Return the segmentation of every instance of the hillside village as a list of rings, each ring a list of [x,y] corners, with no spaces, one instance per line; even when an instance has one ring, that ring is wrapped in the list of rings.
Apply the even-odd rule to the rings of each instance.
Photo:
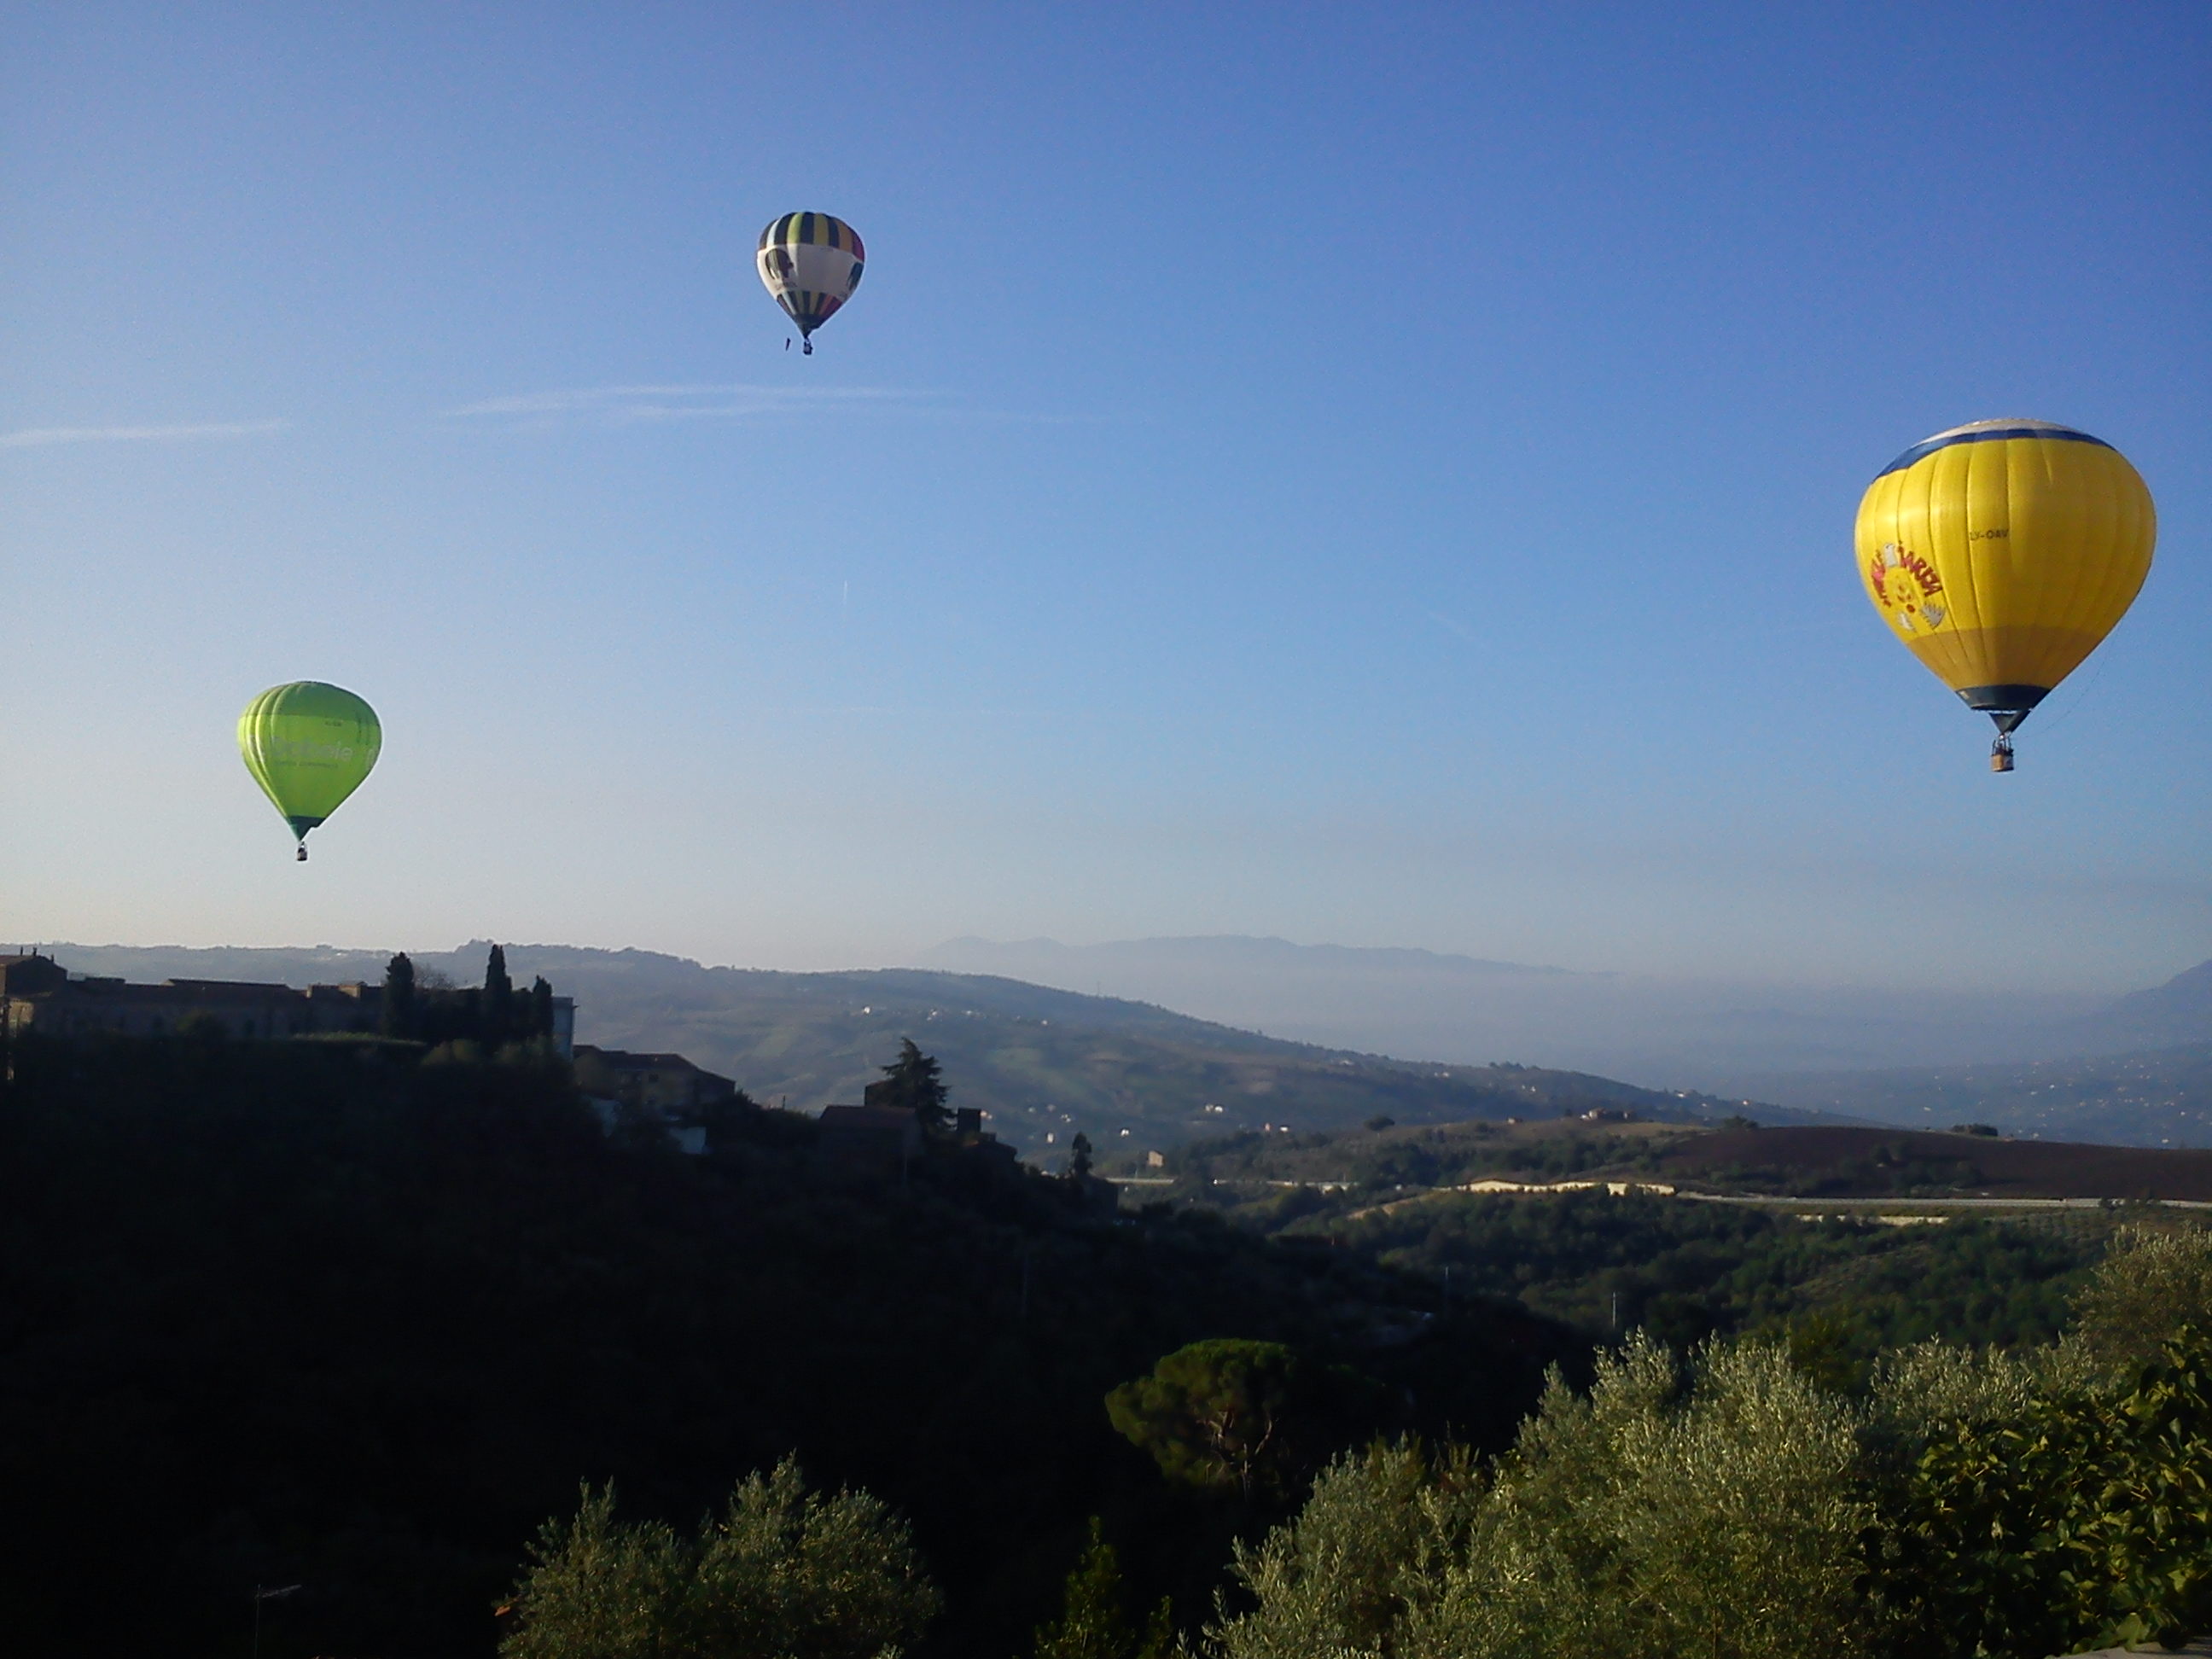
[[[735,1082],[672,1052],[633,1052],[575,1042],[576,1004],[541,977],[519,994],[507,980],[503,947],[489,946],[483,987],[418,986],[408,958],[396,956],[381,984],[355,981],[295,988],[283,983],[171,978],[152,985],[69,972],[52,957],[32,950],[0,956],[0,1048],[12,1038],[157,1037],[216,1032],[233,1041],[355,1038],[428,1045],[423,1039],[478,1045],[539,1042],[572,1066],[576,1086],[610,1131],[664,1136],[683,1152],[702,1154],[729,1114],[762,1109]],[[976,1107],[946,1110],[934,1066],[908,1043],[906,1066],[866,1085],[860,1103],[825,1103],[817,1115],[824,1164],[850,1174],[896,1171],[925,1155],[953,1153],[1011,1169],[1017,1153],[983,1127],[986,1114]]]

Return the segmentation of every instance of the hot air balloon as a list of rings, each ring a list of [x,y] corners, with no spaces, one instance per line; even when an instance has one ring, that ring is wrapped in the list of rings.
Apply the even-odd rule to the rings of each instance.
[[[851,297],[862,276],[866,255],[860,240],[850,227],[831,215],[794,211],[772,220],[761,234],[757,257],[757,271],[771,295],[799,326],[805,355],[812,352],[811,335]]]
[[[240,717],[238,743],[246,766],[296,836],[299,861],[306,861],[305,834],[325,822],[368,775],[380,750],[380,725],[371,706],[353,693],[329,684],[308,681],[275,686],[255,697]]]
[[[1857,568],[1869,597],[1898,638],[1971,708],[1988,713],[1998,729],[1990,765],[1996,772],[2013,769],[2011,734],[2051,689],[2092,653],[2128,609],[2148,574],[2155,537],[2155,513],[2148,490],[2131,465],[2108,443],[2069,427],[2034,420],[1984,420],[1941,432],[1905,450],[1871,482],[1858,508],[1855,541]]]

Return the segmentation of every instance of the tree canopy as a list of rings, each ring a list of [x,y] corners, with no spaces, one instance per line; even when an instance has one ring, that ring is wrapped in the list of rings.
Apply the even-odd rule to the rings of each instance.
[[[1385,1405],[1377,1385],[1346,1367],[1316,1365],[1284,1343],[1212,1338],[1164,1355],[1150,1374],[1115,1389],[1107,1398],[1108,1414],[1118,1433],[1150,1454],[1168,1479],[1201,1488],[1232,1489],[1243,1502],[1281,1500],[1295,1492],[1322,1456],[1380,1419]]]
[[[947,1106],[949,1093],[938,1060],[923,1052],[910,1037],[902,1039],[900,1054],[891,1065],[882,1067],[883,1079],[871,1091],[871,1097],[883,1105],[915,1111],[926,1129],[939,1130],[951,1122]]]

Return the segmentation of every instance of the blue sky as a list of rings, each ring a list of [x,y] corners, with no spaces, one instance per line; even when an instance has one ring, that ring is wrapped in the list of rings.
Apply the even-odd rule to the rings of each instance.
[[[2126,988],[2212,956],[2208,404],[2212,376],[2212,11],[2157,0],[2117,9],[2031,3],[1845,7],[0,6],[0,936],[146,942],[444,945],[473,935],[670,949],[720,962],[805,968],[899,961],[952,933],[1087,939],[1234,931],[1603,969],[1860,983]],[[1851,574],[1850,515],[1875,470],[1929,431],[2000,414],[2068,421],[2128,453],[2160,502],[2160,561],[2132,616],[2022,731],[2019,773],[1989,776],[1986,727],[1889,641]],[[301,677],[347,684],[382,713],[386,757],[300,867],[231,747],[235,711],[264,685]],[[801,206],[839,213],[867,240],[864,286],[803,359],[750,269],[760,225]]]

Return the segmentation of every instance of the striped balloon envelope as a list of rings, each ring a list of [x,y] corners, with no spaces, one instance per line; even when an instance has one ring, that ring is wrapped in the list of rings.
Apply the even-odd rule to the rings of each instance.
[[[1992,769],[2011,770],[2011,733],[2045,696],[2096,648],[2130,607],[2152,565],[2156,514],[2148,488],[2128,460],[2103,440],[2053,422],[2014,419],[1979,422],[1946,430],[1908,448],[1873,480],[1859,505],[1855,538],[1857,569],[1868,596],[1897,638],[1971,708],[1988,714],[1999,729]]]
[[[806,353],[812,352],[811,335],[849,299],[861,279],[866,255],[860,239],[847,223],[828,214],[793,211],[773,220],[762,233],[756,258],[763,284],[799,329]]]

